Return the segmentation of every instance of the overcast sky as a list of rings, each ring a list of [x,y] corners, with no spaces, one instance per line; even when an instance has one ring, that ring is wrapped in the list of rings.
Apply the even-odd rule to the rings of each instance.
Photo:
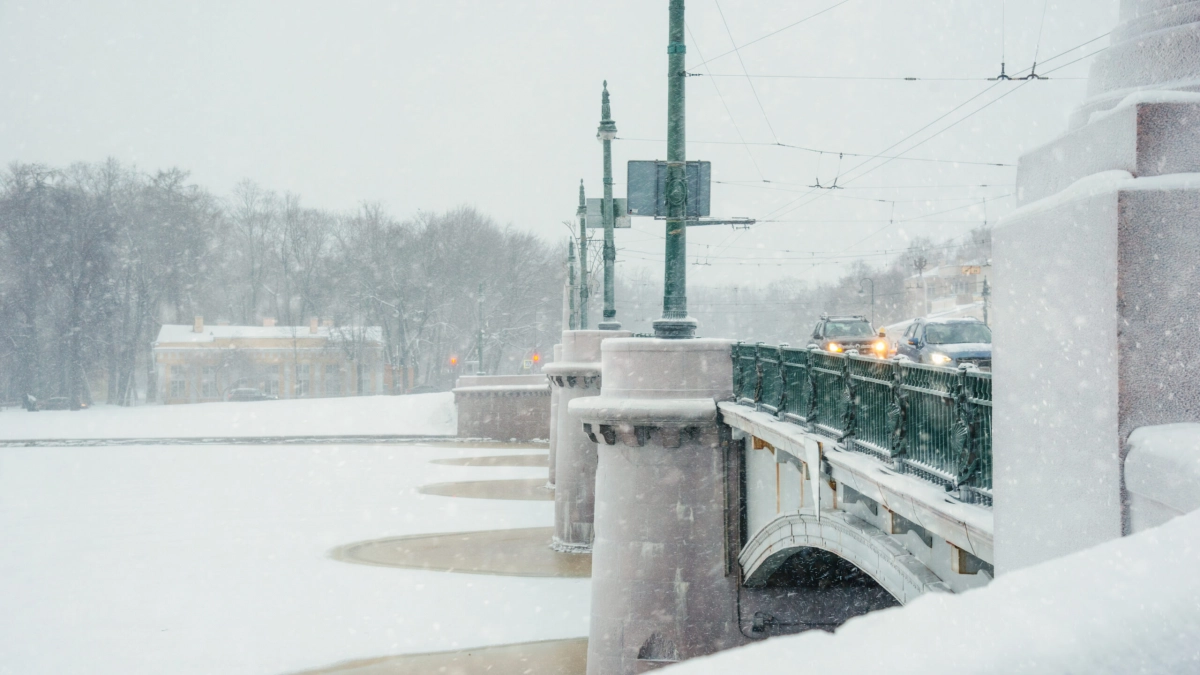
[[[242,177],[301,195],[310,206],[349,210],[363,200],[380,201],[399,217],[466,204],[549,239],[566,239],[562,221],[573,217],[580,177],[593,197],[601,194],[601,149],[595,138],[602,80],[608,79],[620,138],[614,147],[617,196],[623,195],[626,160],[665,158],[667,1],[663,0],[431,2],[203,1],[80,2],[0,0],[0,158],[57,165],[115,157],[145,170],[177,166],[191,171],[195,181],[223,195]],[[1068,51],[1109,31],[1116,22],[1117,0],[690,0],[688,8],[688,109],[688,158],[713,161],[713,216],[751,216],[766,221],[745,232],[719,226],[689,230],[689,262],[693,284],[794,277],[832,279],[853,254],[876,262],[917,235],[954,238],[985,219],[992,222],[1010,208],[1015,168],[899,159],[866,174],[877,163],[836,153],[878,154],[982,91],[971,103],[886,153],[893,156],[930,137],[905,157],[1012,165],[1020,154],[1063,132],[1067,113],[1083,99],[1089,58],[1054,72],[1048,81],[989,83],[1005,56],[1010,74],[1026,73],[1036,54],[1044,73],[1108,45],[1105,39]],[[638,218],[633,229],[617,233],[623,267],[661,267],[662,223]],[[838,173],[845,190],[809,192],[811,183],[831,184]],[[729,51],[831,7],[829,11],[734,52]],[[747,143],[781,143],[829,151],[822,153]],[[942,129],[1003,95],[1007,96],[946,131]]]

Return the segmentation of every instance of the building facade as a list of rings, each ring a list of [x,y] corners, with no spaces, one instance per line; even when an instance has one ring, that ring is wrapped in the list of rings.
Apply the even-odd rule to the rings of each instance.
[[[990,260],[941,265],[905,280],[905,308],[907,317],[913,318],[934,314],[955,314],[956,308],[962,308],[959,314],[973,316],[980,314],[984,297],[984,281],[991,275],[991,265]]]
[[[389,369],[385,368],[382,335],[380,327],[336,327],[313,319],[308,326],[275,326],[272,319],[265,320],[263,326],[205,326],[202,317],[197,317],[193,325],[163,325],[153,348],[157,377],[159,400],[168,404],[225,401],[234,389],[255,389],[280,399],[330,397],[382,394],[390,388]]]

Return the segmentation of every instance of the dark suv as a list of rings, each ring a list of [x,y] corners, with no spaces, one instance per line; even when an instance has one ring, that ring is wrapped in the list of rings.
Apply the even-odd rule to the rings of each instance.
[[[963,319],[918,319],[911,324],[897,342],[897,353],[920,363],[951,367],[964,364],[970,364],[990,371],[992,358],[991,329],[976,318]]]
[[[867,319],[862,316],[847,316],[835,317],[823,316],[814,328],[811,345],[816,346],[823,350],[838,353],[857,349],[860,353],[886,358],[888,354],[888,346],[885,340],[878,337]]]

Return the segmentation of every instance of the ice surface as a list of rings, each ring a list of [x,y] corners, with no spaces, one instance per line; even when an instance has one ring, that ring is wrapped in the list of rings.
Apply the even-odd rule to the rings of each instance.
[[[1200,512],[1194,512],[1154,529],[1001,576],[986,587],[959,595],[929,594],[903,607],[885,610],[854,619],[833,634],[814,632],[781,638],[691,661],[662,672],[683,675],[803,671],[866,675],[951,672],[961,675],[1075,674],[1126,675],[1133,673],[1200,673],[1200,574]]]
[[[21,409],[7,409],[0,413],[0,440],[53,439],[168,438],[385,435],[452,436],[456,434],[457,420],[452,393],[434,393],[402,396],[377,396],[155,406],[129,407],[101,406],[79,411],[42,411],[31,413]]]
[[[348,659],[587,635],[590,593],[588,580],[470,575],[347,564],[327,557],[332,547],[362,540],[419,533],[547,526],[554,520],[552,502],[459,499],[418,494],[417,485],[441,481],[545,477],[546,469],[430,465],[430,459],[505,453],[498,450],[411,445],[231,446],[209,445],[64,448],[0,448],[0,599],[0,674],[108,675],[280,674]]]

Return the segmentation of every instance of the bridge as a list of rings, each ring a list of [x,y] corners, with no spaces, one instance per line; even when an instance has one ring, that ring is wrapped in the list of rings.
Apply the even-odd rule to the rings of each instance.
[[[544,368],[551,383],[553,482],[556,489],[556,549],[593,555],[593,595],[587,671],[592,675],[638,673],[776,635],[838,626],[849,618],[933,593],[958,593],[986,585],[995,577],[1159,525],[1175,515],[1200,508],[1200,472],[1176,423],[1200,421],[1199,334],[1186,324],[1200,314],[1197,217],[1200,199],[1200,0],[1123,0],[1113,43],[1093,64],[1087,97],[1064,136],[1020,158],[1017,180],[1020,208],[1001,222],[994,235],[994,373],[847,354],[698,337],[686,311],[686,222],[691,215],[683,149],[683,1],[671,0],[668,149],[664,180],[667,230],[664,312],[651,338],[618,331],[610,284],[605,283],[605,330],[565,330],[560,359]],[[606,264],[612,232],[609,153],[605,145]],[[607,144],[615,134],[605,97],[601,139]],[[587,240],[581,194],[580,240]]]

